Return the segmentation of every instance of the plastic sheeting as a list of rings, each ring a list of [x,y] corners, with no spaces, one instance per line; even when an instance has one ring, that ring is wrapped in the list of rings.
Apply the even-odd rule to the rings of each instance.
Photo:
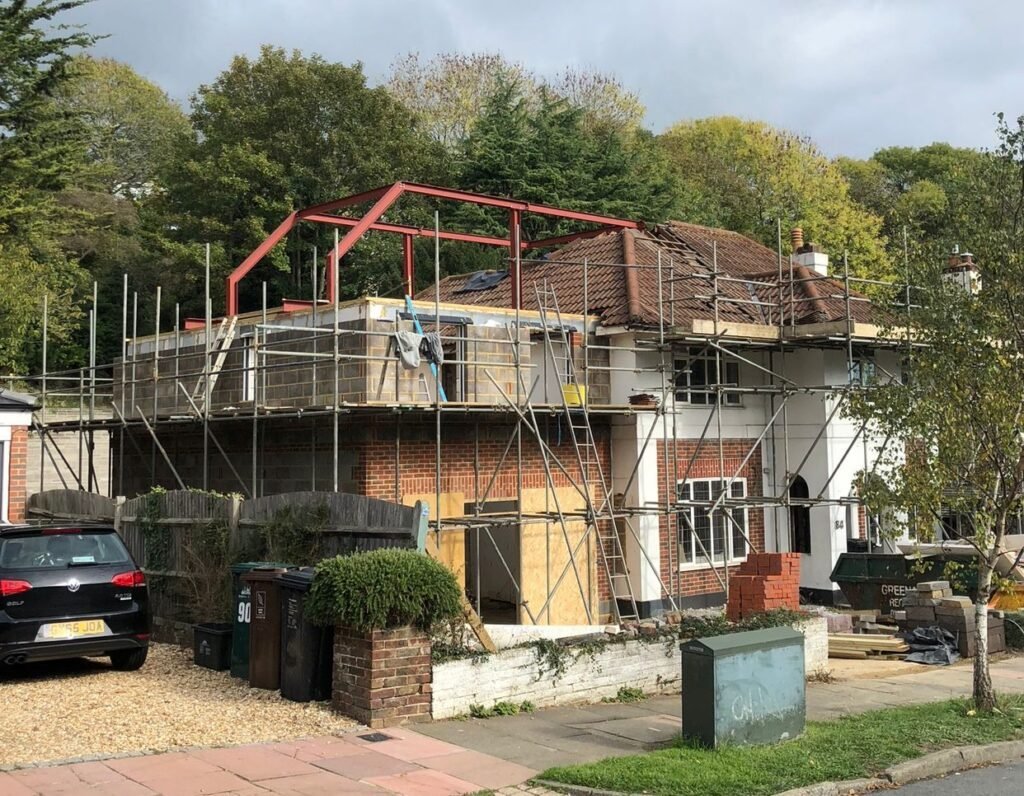
[[[949,665],[960,659],[955,638],[952,633],[938,626],[920,628],[903,633],[904,639],[910,647],[910,654],[906,655],[905,661],[933,665]]]

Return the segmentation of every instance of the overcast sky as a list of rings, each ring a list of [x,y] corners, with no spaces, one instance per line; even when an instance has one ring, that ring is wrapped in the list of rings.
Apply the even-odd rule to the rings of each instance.
[[[612,72],[648,106],[648,124],[657,132],[679,119],[725,114],[761,119],[812,137],[827,153],[866,156],[883,145],[921,145],[937,140],[968,146],[991,146],[995,110],[1015,116],[1024,113],[1024,3],[939,0],[812,1],[808,0],[423,0],[98,0],[65,16],[109,37],[96,46],[96,53],[123,60],[184,103],[199,84],[211,81],[236,53],[255,54],[264,42],[348,63],[361,60],[372,83],[383,80],[393,59],[412,50],[425,57],[442,52],[499,52],[541,74],[553,75],[568,65]]]

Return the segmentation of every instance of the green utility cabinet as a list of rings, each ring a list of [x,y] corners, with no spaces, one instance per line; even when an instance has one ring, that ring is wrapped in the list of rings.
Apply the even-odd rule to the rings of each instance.
[[[803,634],[790,628],[780,627],[691,640],[680,645],[682,666],[682,732],[684,739],[701,746],[712,748],[725,744],[734,745],[765,744],[793,738],[804,732],[806,702]]]

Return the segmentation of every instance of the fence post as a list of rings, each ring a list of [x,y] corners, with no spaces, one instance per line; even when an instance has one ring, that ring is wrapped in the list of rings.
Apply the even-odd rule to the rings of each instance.
[[[120,534],[122,527],[122,521],[123,507],[126,501],[126,496],[116,496],[114,500],[114,511],[113,524],[116,531]]]
[[[232,550],[237,549],[241,542],[240,533],[240,516],[243,499],[239,494],[231,495],[228,515],[229,537],[229,546]]]

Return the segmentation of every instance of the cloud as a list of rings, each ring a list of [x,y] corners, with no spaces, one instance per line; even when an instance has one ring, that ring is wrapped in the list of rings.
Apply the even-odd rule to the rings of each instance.
[[[420,53],[498,51],[541,74],[554,75],[566,66],[587,67],[615,74],[646,103],[650,126],[659,131],[677,120],[725,113],[760,119],[812,137],[827,153],[865,156],[883,145],[921,145],[938,139],[965,146],[987,146],[993,142],[993,112],[1022,113],[1020,90],[1024,61],[1015,38],[1024,21],[1024,5],[1012,2],[960,3],[953,0],[913,0],[846,3],[805,0],[633,0],[520,0],[510,3],[451,0],[97,0],[66,15],[95,33],[110,34],[95,47],[97,53],[125,61],[183,103],[200,84],[212,81],[236,54],[254,55],[264,42],[348,63],[362,61],[372,82],[383,80],[393,59],[413,50]]]

